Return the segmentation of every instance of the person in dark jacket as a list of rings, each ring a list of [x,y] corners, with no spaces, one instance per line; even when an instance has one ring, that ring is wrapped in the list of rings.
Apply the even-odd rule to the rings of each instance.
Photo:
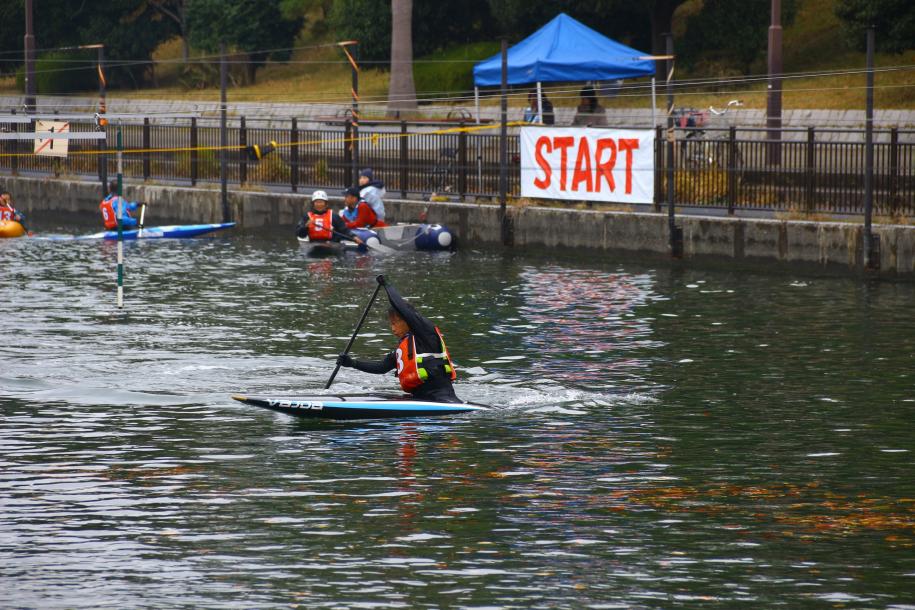
[[[311,198],[311,209],[305,213],[296,228],[296,235],[301,238],[308,237],[310,241],[341,241],[349,238],[359,244],[363,243],[361,239],[352,233],[347,227],[344,219],[331,211],[327,204],[327,196],[325,192],[320,190],[314,192]]]
[[[382,374],[395,370],[402,389],[415,399],[449,403],[463,402],[456,396],[452,383],[456,374],[440,330],[404,299],[393,286],[387,283],[383,275],[379,275],[377,281],[385,288],[390,304],[388,315],[391,331],[399,340],[398,346],[380,361],[357,360],[346,354],[339,356],[337,361],[339,365],[374,374]]]
[[[581,90],[581,102],[577,107],[575,116],[572,123],[573,126],[602,127],[607,126],[606,110],[600,105],[595,89],[592,86],[588,85]]]
[[[524,122],[528,123],[548,125],[555,125],[555,120],[554,107],[550,100],[547,98],[546,94],[541,92],[542,113],[538,112],[538,107],[537,92],[533,91],[529,93],[528,100],[529,105],[525,109],[523,118]]]

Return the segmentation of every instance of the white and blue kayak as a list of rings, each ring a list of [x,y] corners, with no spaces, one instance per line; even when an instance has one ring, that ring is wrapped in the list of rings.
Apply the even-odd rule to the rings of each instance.
[[[251,397],[233,394],[233,399],[246,404],[271,410],[302,418],[338,420],[408,418],[451,415],[465,413],[491,410],[491,407],[467,403],[445,403],[416,400],[408,397],[360,395],[318,395],[288,398],[282,397]]]
[[[237,223],[230,222],[226,223],[182,225],[173,225],[146,227],[142,229],[123,230],[123,240],[177,238],[190,238],[234,227]],[[110,230],[74,238],[83,240],[94,239],[118,240],[118,230]]]

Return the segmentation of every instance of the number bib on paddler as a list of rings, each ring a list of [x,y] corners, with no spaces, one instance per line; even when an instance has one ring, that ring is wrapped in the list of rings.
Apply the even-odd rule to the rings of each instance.
[[[429,373],[426,367],[440,364],[436,361],[442,361],[445,371],[453,382],[456,378],[456,373],[441,332],[435,326],[435,331],[439,339],[442,351],[438,353],[417,353],[415,339],[411,332],[404,336],[395,352],[397,377],[404,392],[411,392],[421,386],[429,378]]]

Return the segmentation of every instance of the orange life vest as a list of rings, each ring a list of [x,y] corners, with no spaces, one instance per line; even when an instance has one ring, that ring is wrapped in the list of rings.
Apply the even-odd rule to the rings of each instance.
[[[441,353],[417,353],[415,339],[411,332],[405,335],[396,349],[396,372],[402,389],[406,392],[411,392],[421,386],[428,377],[428,371],[423,367],[424,359],[440,359],[444,361],[444,368],[452,381],[456,379],[456,372],[439,328],[435,326],[435,331],[439,338],[441,345]]]
[[[100,203],[99,208],[103,217],[104,227],[107,229],[116,229],[118,224],[117,215],[117,211],[115,205],[118,195],[109,195]],[[126,208],[127,206],[125,201],[124,206],[124,217],[129,218],[131,217]]]
[[[323,214],[319,214],[309,211],[308,215],[311,222],[308,227],[308,236],[311,241],[324,241],[332,239],[333,235],[332,210],[328,209]]]

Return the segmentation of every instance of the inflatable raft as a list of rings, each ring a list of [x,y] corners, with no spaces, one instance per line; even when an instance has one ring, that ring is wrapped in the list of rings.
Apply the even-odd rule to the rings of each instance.
[[[11,238],[20,237],[26,235],[26,230],[21,223],[13,220],[0,220],[0,238]]]
[[[409,224],[405,223],[369,229],[354,229],[353,232],[369,245],[369,250],[374,245],[382,245],[386,250],[409,251],[446,251],[455,249],[455,238],[448,228],[438,224]]]

